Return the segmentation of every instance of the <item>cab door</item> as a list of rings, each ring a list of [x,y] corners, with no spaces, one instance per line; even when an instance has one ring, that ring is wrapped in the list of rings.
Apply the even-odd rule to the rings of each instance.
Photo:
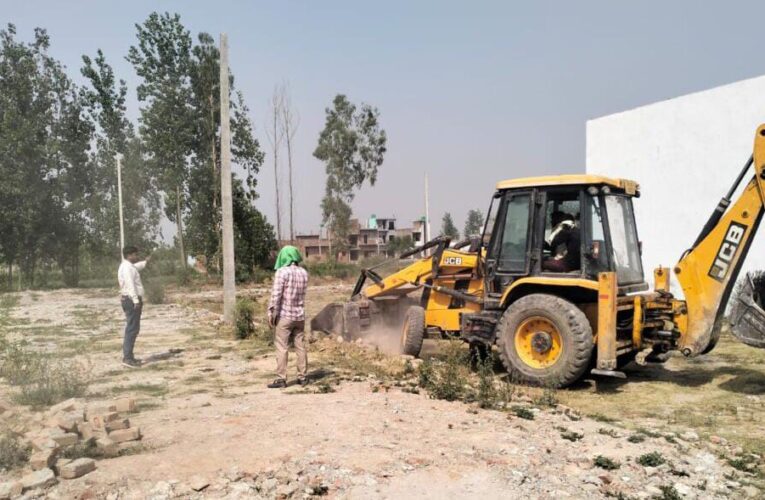
[[[494,299],[498,300],[507,286],[518,277],[529,275],[532,220],[534,215],[533,190],[526,191],[513,191],[505,193],[502,198],[486,253],[486,274],[487,306],[491,306]]]

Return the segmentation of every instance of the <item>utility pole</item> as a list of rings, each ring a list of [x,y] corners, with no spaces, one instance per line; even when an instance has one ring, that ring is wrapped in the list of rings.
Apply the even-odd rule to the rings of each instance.
[[[124,234],[123,203],[122,194],[122,186],[121,165],[122,155],[118,154],[116,155],[117,175],[118,199],[119,209],[119,219],[120,241],[120,255],[124,260],[123,249],[125,245]]]
[[[232,197],[231,172],[231,142],[229,112],[229,83],[228,60],[228,43],[227,34],[223,33],[220,36],[220,97],[221,109],[220,113],[221,125],[221,193],[222,227],[224,306],[224,322],[233,323],[236,297],[235,280],[235,266]]]
[[[428,242],[430,238],[430,230],[429,207],[428,180],[428,176],[425,172],[425,190],[424,194],[425,208],[425,219],[423,232],[424,234],[424,243]]]

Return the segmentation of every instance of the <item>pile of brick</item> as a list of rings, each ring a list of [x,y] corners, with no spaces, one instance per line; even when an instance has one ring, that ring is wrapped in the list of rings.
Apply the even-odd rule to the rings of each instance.
[[[65,456],[86,455],[105,458],[118,456],[123,450],[134,447],[141,438],[140,428],[131,426],[128,414],[136,411],[135,399],[121,398],[106,404],[96,405],[88,405],[77,399],[71,399],[51,407],[49,411],[37,417],[42,427],[25,435],[31,444],[33,451],[29,461],[32,471],[15,482],[0,484],[0,499],[11,498],[29,490],[48,487],[57,483],[58,479],[75,479],[96,470],[96,460],[87,456],[71,459]]]

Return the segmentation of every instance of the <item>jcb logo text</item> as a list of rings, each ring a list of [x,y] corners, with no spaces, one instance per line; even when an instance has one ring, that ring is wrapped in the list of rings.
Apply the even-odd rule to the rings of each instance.
[[[726,233],[725,238],[719,248],[715,259],[709,271],[708,275],[714,279],[721,282],[727,277],[731,266],[738,252],[741,243],[748,227],[732,221]]]

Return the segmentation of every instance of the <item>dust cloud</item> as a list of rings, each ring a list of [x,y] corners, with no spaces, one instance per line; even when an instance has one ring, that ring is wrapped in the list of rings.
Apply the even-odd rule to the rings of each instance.
[[[363,343],[376,347],[383,353],[395,355],[400,353],[400,349],[401,327],[397,328],[390,326],[377,325],[369,329],[362,338]]]

